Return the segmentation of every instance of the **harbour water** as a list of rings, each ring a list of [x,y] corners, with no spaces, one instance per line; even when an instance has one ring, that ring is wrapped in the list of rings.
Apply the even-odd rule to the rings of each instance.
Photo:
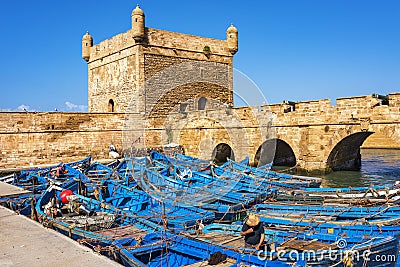
[[[330,173],[326,175],[322,175],[323,179],[323,187],[336,187],[361,186],[382,185],[395,182],[400,180],[400,150],[392,149],[361,149],[362,161],[362,166],[361,171],[339,171]]]

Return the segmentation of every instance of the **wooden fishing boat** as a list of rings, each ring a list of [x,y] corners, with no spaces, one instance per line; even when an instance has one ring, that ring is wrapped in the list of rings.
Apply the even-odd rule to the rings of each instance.
[[[390,256],[381,261],[382,266],[394,266],[396,262],[399,246],[399,236],[381,236],[377,237],[361,236],[353,236],[344,238],[340,236],[329,234],[320,234],[307,231],[303,232],[295,231],[288,231],[276,230],[265,228],[265,246],[269,246],[257,252],[261,258],[270,259],[278,259],[294,263],[298,266],[344,266],[344,259],[353,266],[376,266],[377,258],[376,254]],[[186,236],[196,236],[197,239],[213,244],[217,244],[238,251],[245,253],[255,253],[254,249],[244,248],[244,244],[243,237],[240,236],[242,225],[238,224],[227,225],[221,224],[212,224],[204,227],[201,233],[195,233],[193,232]],[[367,254],[371,256],[367,261],[361,256]]]
[[[385,220],[378,223],[368,224],[368,222],[353,222],[351,221],[343,223],[336,223],[332,221],[311,221],[313,220],[303,221],[299,220],[295,221],[282,217],[273,217],[263,216],[261,213],[260,219],[266,227],[289,231],[301,231],[308,230],[316,232],[314,233],[327,234],[332,234],[343,237],[360,236],[364,235],[369,236],[389,235],[394,236],[400,232],[400,225],[385,225]],[[393,220],[389,220],[389,223],[393,223]]]
[[[210,195],[212,194],[216,196],[216,198],[222,196],[231,200],[231,202],[239,203],[241,202],[248,206],[252,202],[254,201],[254,197],[258,194],[251,193],[247,194],[243,194],[236,192],[232,190],[236,183],[236,181],[222,180],[217,180],[210,177],[203,176],[203,177],[198,176],[197,182],[197,186],[189,182],[182,181],[172,176],[165,173],[169,170],[165,169],[161,171],[156,171],[143,165],[136,163],[135,165],[141,168],[141,175],[146,174],[147,179],[155,186],[167,186],[173,188],[177,191],[185,191],[193,193],[197,192],[197,194],[201,193],[206,195]],[[207,181],[201,181],[201,177],[207,179]]]
[[[110,167],[106,165],[102,164],[98,162],[94,162],[87,168],[82,172],[92,181],[101,181],[104,179],[109,179],[113,176],[114,170]]]
[[[296,188],[317,188],[321,185],[322,179],[315,177],[310,177],[294,175],[280,173],[265,169],[261,168],[256,168],[241,164],[241,163],[229,160],[224,164],[213,169],[219,175],[226,173],[230,173],[234,172],[241,173],[245,174],[255,180],[267,180],[271,182],[276,182],[278,183],[291,185]]]
[[[155,160],[166,164],[178,165],[184,167],[190,168],[193,171],[200,171],[208,168],[212,162],[205,160],[196,159],[188,158],[187,156],[183,155],[179,158],[168,157],[168,156],[153,150],[149,154],[151,162]]]
[[[277,204],[300,205],[323,206],[327,206],[331,205],[336,206],[349,206],[372,207],[384,205],[398,205],[398,200],[379,198],[331,198],[317,195],[315,196],[310,196],[306,194],[297,194],[293,192],[281,190],[274,196],[264,201],[265,204]]]
[[[148,234],[144,236],[139,240],[130,238],[119,240],[114,243],[119,254],[121,262],[126,266],[192,266],[207,266],[210,258],[217,258],[212,256],[222,255],[221,264],[215,266],[269,266],[273,267],[278,266],[289,266],[285,263],[277,260],[273,261],[260,259],[255,255],[243,254],[234,250],[230,250],[220,246],[185,237],[162,232]]]
[[[274,194],[275,188],[270,188],[271,183],[263,184],[258,184],[244,180],[242,174],[232,174],[229,176],[222,176],[216,177],[215,175],[211,175],[204,172],[195,172],[184,167],[173,165],[168,166],[168,165],[161,163],[157,161],[153,161],[156,171],[168,179],[172,179],[171,182],[179,184],[183,187],[189,186],[193,188],[206,186],[212,188],[224,188],[230,191],[226,192],[229,196],[238,198],[244,198],[248,199],[248,204],[252,205],[260,202]]]
[[[207,211],[211,211],[214,213],[215,219],[221,222],[230,222],[242,219],[246,214],[246,207],[247,203],[243,201],[244,199],[235,198],[229,195],[222,194],[218,194],[207,188],[177,187],[170,183],[165,181],[165,180],[160,174],[149,169],[144,168],[141,173],[137,178],[138,185],[141,189],[149,194],[154,198],[163,200],[166,203],[173,205],[179,202],[191,206],[200,208]]]
[[[277,204],[278,203],[284,204],[323,205],[360,206],[371,207],[369,206],[392,205],[397,205],[400,200],[400,187],[396,184],[391,185],[387,185],[367,187],[345,188],[304,188],[300,190],[291,190],[281,191],[272,198],[266,200],[265,203]]]
[[[288,205],[266,204],[259,204],[252,207],[253,211],[271,216],[282,216],[286,218],[291,217],[306,219],[308,217],[312,218],[319,217],[337,221],[352,220],[358,220],[363,219],[367,220],[372,218],[375,219],[387,219],[398,216],[400,215],[400,207],[398,206],[382,205],[384,206],[370,207],[344,206],[319,206],[297,205]]]
[[[304,184],[304,187],[318,187],[321,185],[322,179],[317,177],[311,177],[295,175],[285,174],[271,171],[272,164],[267,164],[263,166],[256,168],[248,166],[249,161],[248,157],[241,161],[242,162],[237,162],[230,159],[229,158],[227,162],[220,166],[215,168],[217,173],[221,174],[229,169],[231,172],[235,172],[248,174],[261,178],[267,178],[281,182],[292,183],[299,186]],[[196,158],[180,154],[176,154],[175,156],[180,159],[184,160],[187,162],[196,162],[200,161],[205,163],[207,162]]]
[[[304,189],[310,186],[309,182],[287,179],[272,179],[268,177],[259,177],[244,173],[238,173],[229,169],[225,168],[217,167],[213,167],[211,171],[215,174],[213,175],[219,177],[219,178],[224,177],[232,177],[240,175],[242,182],[258,186],[260,188],[276,187],[278,188],[295,190],[293,189]]]
[[[78,193],[79,185],[77,181],[70,181],[63,184],[63,187],[52,185],[43,193],[36,204],[36,209],[39,221],[45,226],[53,229],[83,244],[109,256],[112,251],[112,242],[119,238],[131,237],[135,238],[139,235],[146,233],[163,229],[158,225],[117,208],[109,204],[101,202],[95,199],[86,197]],[[85,213],[68,210],[69,203],[64,206],[58,206],[60,212],[49,214],[47,205],[54,198],[58,199],[64,190],[70,190],[74,192],[74,202],[85,207],[83,210],[90,211]],[[78,211],[82,208],[79,206]],[[138,206],[142,203],[137,203]]]
[[[282,188],[300,189],[312,186],[315,186],[315,180],[296,179],[292,176],[284,174],[274,174],[274,178],[267,175],[263,175],[259,176],[250,174],[248,172],[240,171],[230,168],[227,164],[229,162],[250,168],[249,166],[229,160],[226,164],[219,167],[213,164],[206,168],[202,168],[204,175],[211,175],[214,179],[217,178],[221,180],[225,179],[236,180],[238,181],[237,186],[243,185],[241,186],[252,187],[253,190],[259,191],[272,186]],[[153,162],[159,162],[172,165],[176,168],[178,165],[178,169],[183,167],[188,168],[193,172],[199,170],[195,162],[199,161],[199,159],[192,158],[187,156],[181,155],[186,159],[184,160],[178,160],[163,155],[157,152],[153,152],[153,155],[158,155],[157,157],[153,157]],[[320,185],[321,178],[317,178],[319,182]],[[159,161],[161,158],[164,160]]]
[[[90,156],[82,160],[65,164],[61,163],[55,166],[44,168],[35,168],[28,170],[24,170],[20,171],[20,174],[15,173],[6,177],[0,178],[1,181],[17,186],[26,190],[32,191],[34,194],[39,193],[46,189],[49,185],[54,184],[60,184],[70,179],[75,178],[79,179],[83,181],[88,181],[87,177],[84,176],[81,170],[87,167],[91,160],[91,156]]]
[[[183,203],[172,203],[168,201],[159,201],[143,191],[123,185],[117,181],[108,180],[103,182],[102,188],[105,188],[104,192],[101,199],[115,207],[125,212],[135,213],[135,215],[163,226],[171,231],[182,231],[196,226],[200,221],[204,223],[211,223],[214,219],[214,213],[197,207],[181,204]],[[137,204],[141,202],[141,206]]]
[[[296,193],[301,194],[305,194],[309,196],[321,196],[325,198],[334,198],[341,199],[339,198],[352,199],[359,198],[378,199],[391,199],[395,201],[400,199],[400,187],[398,183],[394,184],[391,184],[375,186],[367,187],[360,187],[336,188],[306,188],[296,192]]]
[[[36,201],[40,196],[43,191],[53,184],[61,184],[68,180],[74,179],[78,179],[82,181],[88,181],[86,177],[79,171],[87,167],[91,160],[91,156],[90,156],[82,160],[65,164],[60,163],[59,165],[45,168],[35,168],[27,170],[23,170],[19,173],[14,173],[5,177],[0,178],[1,181],[21,188],[28,191],[21,195],[6,196],[0,197],[0,204],[18,213],[32,218],[36,218],[35,205]]]

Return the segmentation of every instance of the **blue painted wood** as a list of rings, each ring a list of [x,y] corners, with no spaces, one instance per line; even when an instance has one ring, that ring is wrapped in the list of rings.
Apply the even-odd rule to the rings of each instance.
[[[120,255],[122,261],[125,266],[182,266],[196,263],[207,262],[212,253],[219,252],[227,255],[229,259],[233,260],[232,266],[269,266],[273,267],[282,266],[288,266],[286,263],[279,261],[260,260],[256,255],[242,254],[239,252],[227,249],[221,246],[167,233],[160,232],[158,233],[152,233],[147,235],[139,242],[133,239],[125,239],[114,242]]]

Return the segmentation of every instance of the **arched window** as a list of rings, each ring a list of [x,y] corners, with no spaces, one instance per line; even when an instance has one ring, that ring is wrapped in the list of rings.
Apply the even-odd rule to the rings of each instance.
[[[115,104],[113,99],[110,99],[108,103],[108,112],[115,112]]]
[[[201,97],[198,101],[198,110],[205,110],[207,102],[207,98],[203,97]]]

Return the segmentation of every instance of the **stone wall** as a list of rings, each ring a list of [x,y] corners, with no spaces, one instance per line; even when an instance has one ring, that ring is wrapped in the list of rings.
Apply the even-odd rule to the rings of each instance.
[[[169,118],[173,123],[174,141],[182,145],[189,154],[210,158],[215,147],[220,143],[225,143],[231,146],[238,161],[248,156],[253,160],[257,151],[263,143],[270,139],[283,140],[293,151],[298,167],[307,170],[328,170],[332,168],[358,168],[357,162],[361,144],[372,136],[380,136],[380,138],[372,138],[367,147],[381,147],[400,148],[400,116],[398,104],[399,94],[389,94],[390,99],[389,103],[383,103],[378,99],[368,96],[344,98],[338,99],[336,106],[332,106],[329,100],[318,100],[298,102],[293,106],[285,104],[266,105],[258,109],[244,108],[233,108],[229,114],[226,109],[202,111],[192,111],[188,114],[176,114],[174,120]],[[267,129],[256,129],[259,125],[263,127],[267,125],[267,121],[262,122],[262,118],[267,118],[271,113],[273,117],[273,130],[266,133]]]
[[[141,145],[156,147],[171,142],[180,143],[188,154],[205,158],[210,158],[215,147],[220,143],[226,143],[232,147],[236,159],[240,160],[247,156],[253,161],[257,151],[264,142],[271,139],[279,139],[287,143],[293,151],[298,167],[307,170],[324,170],[335,166],[331,164],[351,164],[351,157],[356,157],[359,149],[365,140],[375,140],[364,144],[371,148],[382,147],[382,143],[390,143],[390,148],[400,148],[400,94],[390,94],[390,102],[384,105],[369,96],[339,99],[337,106],[331,106],[329,100],[309,101],[296,103],[294,110],[289,110],[287,105],[282,104],[257,107],[234,108],[218,105],[210,99],[206,106],[206,110],[197,110],[196,101],[190,102],[183,113],[178,106],[162,118],[158,116],[150,117],[146,121],[141,113],[130,114],[131,128],[127,128],[130,144],[140,139]],[[125,113],[66,113],[52,112],[48,113],[28,112],[0,112],[0,146],[1,152],[0,167],[14,167],[75,160],[91,154],[98,158],[108,158],[108,147],[111,141],[120,151],[122,147]],[[273,124],[269,119],[272,115]],[[149,127],[144,132],[143,127]],[[354,105],[354,110],[350,105]]]
[[[9,168],[71,161],[81,159],[86,156],[91,155],[96,158],[108,158],[108,148],[111,141],[118,149],[121,149],[122,140],[122,132],[124,117],[123,113],[110,114],[67,113],[53,112],[49,113],[29,112],[0,112],[0,168]]]
[[[163,90],[155,89],[150,85],[150,89],[144,89],[149,87],[145,82],[156,75],[170,67],[184,63],[200,64],[205,62],[207,70],[207,63],[213,63],[215,73],[205,70],[200,75],[213,75],[212,81],[218,79],[220,87],[225,87],[225,91],[217,90],[215,94],[208,95],[223,100],[224,103],[232,104],[233,100],[232,92],[232,77],[231,73],[232,61],[232,55],[229,51],[226,41],[154,29],[146,28],[144,41],[136,44],[132,36],[132,30],[117,35],[91,47],[88,65],[88,112],[125,112],[128,107],[130,112],[144,112],[149,109],[149,105],[154,105],[154,98],[158,99]],[[193,77],[187,77],[191,72],[185,72],[182,68],[181,71],[168,76],[171,79],[178,80],[182,83],[199,82],[206,78],[193,80]],[[114,110],[111,110],[110,99],[114,104]],[[203,48],[207,46],[210,50],[205,53]],[[217,68],[215,64],[222,64]],[[191,95],[196,92],[195,88]],[[208,91],[213,91],[210,87]],[[157,96],[153,97],[156,92]]]
[[[124,112],[129,104],[134,105],[139,105],[135,103],[130,102],[139,99],[139,93],[137,89],[136,70],[135,62],[137,57],[134,53],[134,48],[125,50],[120,54],[113,54],[106,57],[101,61],[90,62],[88,70],[88,100],[89,98],[88,108],[89,112]],[[109,109],[109,101],[112,100],[114,104],[114,110]]]

